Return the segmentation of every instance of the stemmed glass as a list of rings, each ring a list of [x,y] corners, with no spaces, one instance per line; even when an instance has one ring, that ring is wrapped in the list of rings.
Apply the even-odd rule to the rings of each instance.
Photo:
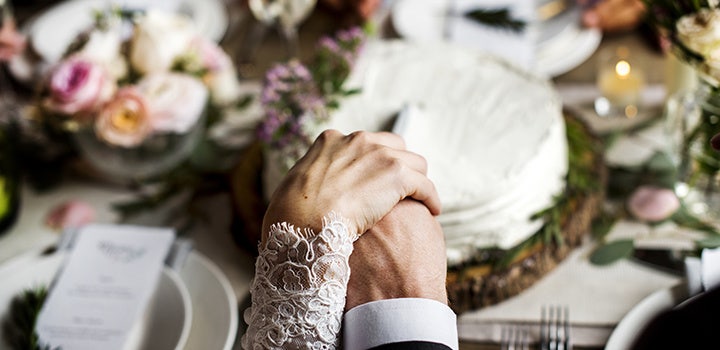
[[[297,57],[299,53],[299,49],[297,28],[298,24],[308,16],[316,4],[316,0],[249,0],[249,6],[256,19],[267,25],[276,25],[286,40],[289,57]]]

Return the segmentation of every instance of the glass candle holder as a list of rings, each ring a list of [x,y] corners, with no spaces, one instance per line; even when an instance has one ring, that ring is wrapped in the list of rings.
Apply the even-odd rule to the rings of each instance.
[[[631,57],[629,48],[619,47],[614,50],[602,52],[598,66],[596,83],[601,95],[595,101],[595,110],[598,115],[605,117],[621,117],[632,118],[637,116],[641,103],[641,94],[646,85],[645,76],[640,64]]]

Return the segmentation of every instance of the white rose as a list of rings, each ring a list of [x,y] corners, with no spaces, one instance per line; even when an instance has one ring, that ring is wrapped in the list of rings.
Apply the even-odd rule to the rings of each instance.
[[[237,100],[240,94],[240,89],[235,68],[229,56],[216,44],[202,37],[197,37],[192,42],[190,46],[190,50],[199,61],[198,64],[207,71],[203,78],[210,90],[211,98],[214,103],[220,105],[228,105]]]
[[[220,71],[209,73],[206,80],[210,90],[212,100],[215,104],[222,105],[228,105],[236,101],[240,95],[240,88],[235,68],[230,64]]]
[[[131,43],[130,61],[133,67],[141,73],[145,74],[169,71],[175,59],[187,49],[192,39],[196,36],[195,29],[191,20],[180,15],[151,11],[136,24]]]
[[[708,56],[701,66],[701,72],[705,74],[704,79],[709,82],[714,86],[718,86],[720,81],[720,50],[715,50]]]
[[[720,9],[703,9],[699,12],[694,14],[684,16],[677,22],[676,26],[679,40],[688,48],[706,58],[712,52],[720,48]]]
[[[208,99],[208,90],[201,81],[191,76],[177,73],[160,73],[148,75],[139,82],[138,88],[147,101],[152,126],[154,131],[163,132],[186,133],[195,125],[203,113]]]
[[[122,39],[118,28],[111,27],[107,30],[93,30],[90,34],[87,42],[78,53],[79,54],[99,64],[103,65],[110,74],[118,80],[127,74],[127,66],[121,54]]]

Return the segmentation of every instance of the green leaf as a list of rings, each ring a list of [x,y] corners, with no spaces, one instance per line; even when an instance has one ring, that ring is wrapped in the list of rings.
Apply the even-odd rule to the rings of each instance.
[[[617,218],[609,215],[604,215],[599,217],[592,222],[592,235],[598,240],[603,239],[610,231],[617,221]]]
[[[591,263],[602,266],[611,264],[621,259],[630,257],[634,249],[633,240],[619,240],[608,243],[597,248],[590,257]]]
[[[355,88],[353,89],[345,90],[341,91],[341,94],[346,97],[349,96],[361,93],[363,89],[359,88]]]
[[[671,220],[680,226],[681,226],[701,231],[713,234],[720,235],[720,232],[713,226],[707,223],[696,217],[691,213],[689,211],[685,205],[681,205],[681,207],[671,216]]]
[[[676,167],[674,163],[670,157],[664,152],[656,152],[647,163],[647,168],[652,171],[661,172],[676,172]]]
[[[515,32],[520,32],[525,28],[526,24],[524,21],[512,18],[510,12],[507,8],[502,8],[500,9],[477,9],[465,13],[465,17],[482,24],[503,29],[506,29]]]
[[[696,245],[698,249],[706,249],[706,248],[710,249],[720,247],[720,236],[713,236],[700,240],[696,241]]]

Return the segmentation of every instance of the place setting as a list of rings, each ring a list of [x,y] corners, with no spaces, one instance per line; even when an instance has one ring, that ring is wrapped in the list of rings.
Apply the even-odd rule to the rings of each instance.
[[[720,8],[704,2],[675,9],[670,1],[637,2],[646,12],[630,27],[620,29],[588,24],[588,15],[604,1],[584,3],[561,0],[403,0],[350,3],[341,1],[140,1],[70,0],[31,7],[0,0],[3,27],[22,38],[17,55],[0,56],[0,118],[0,343],[0,348],[99,349],[237,349],[251,346],[264,331],[269,335],[262,346],[288,347],[296,339],[318,332],[316,347],[360,338],[331,323],[351,314],[337,300],[352,283],[351,260],[333,262],[319,272],[302,264],[318,261],[345,241],[328,240],[315,251],[313,237],[336,234],[347,224],[332,212],[323,218],[321,233],[288,224],[263,222],[274,198],[284,198],[282,183],[328,128],[356,138],[359,132],[389,132],[402,137],[404,148],[423,157],[443,210],[432,219],[440,226],[444,243],[446,311],[454,316],[452,349],[544,348],[583,349],[633,349],[644,329],[666,311],[694,310],[720,281],[716,266],[720,217],[717,180],[719,159],[717,77],[711,35],[702,31],[716,24]],[[304,305],[294,297],[315,293],[313,283],[330,281],[317,299]],[[651,39],[637,27],[656,27]],[[329,304],[336,314],[317,316]],[[293,239],[297,239],[286,255],[281,247]]]

